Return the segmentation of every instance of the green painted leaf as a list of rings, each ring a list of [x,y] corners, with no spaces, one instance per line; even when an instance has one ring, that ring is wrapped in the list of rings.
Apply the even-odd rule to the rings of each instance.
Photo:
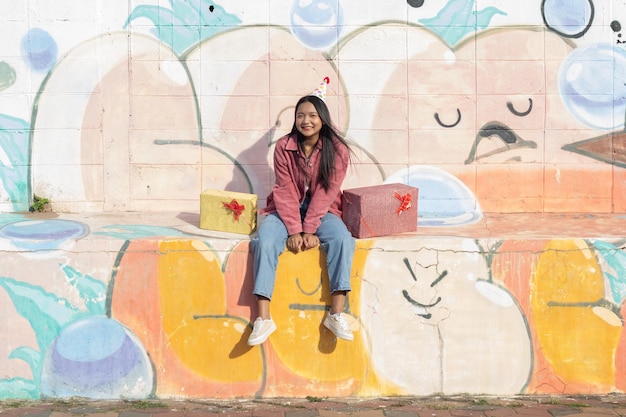
[[[6,156],[6,163],[0,161],[0,182],[8,194],[13,207],[17,211],[27,211],[30,197],[28,179],[29,159],[29,123],[21,119],[5,115],[0,115],[0,153],[4,152]]]
[[[160,6],[148,5],[139,5],[134,8],[124,24],[125,29],[132,21],[139,18],[149,19],[155,25],[155,32],[160,41],[168,45],[180,56],[187,50],[208,38],[226,29],[238,26],[242,21],[236,16],[229,13],[222,7],[216,4],[211,0],[170,0],[171,10]]]
[[[104,283],[88,275],[83,275],[74,268],[70,266],[63,266],[62,268],[70,284],[77,289],[89,312],[93,315],[105,315],[105,310],[106,294],[107,288]]]
[[[0,64],[0,91],[8,88],[14,84],[16,80],[16,72],[14,68],[3,60]]]
[[[0,400],[7,399],[39,399],[39,390],[37,385],[34,381],[21,378],[13,378],[9,379],[0,379]]]
[[[610,287],[613,300],[616,304],[621,305],[626,297],[626,253],[621,249],[611,243],[598,240],[593,242],[593,245],[607,263],[613,270],[614,275],[607,271],[603,273],[607,279]]]
[[[0,286],[6,290],[10,297],[18,313],[30,323],[34,331],[41,352],[45,352],[50,344],[59,333],[64,326],[72,321],[80,312],[66,300],[58,298],[56,295],[46,292],[43,288],[14,280],[15,279],[4,277],[0,277]]]
[[[497,14],[506,15],[506,13],[494,7],[490,7],[477,11],[475,7],[476,0],[450,0],[439,12],[436,17],[430,18],[420,19],[419,22],[440,36],[449,46],[453,47],[466,36],[469,34],[488,27],[493,16]]]
[[[33,373],[40,368],[43,357],[43,353],[31,348],[26,346],[16,348],[9,356],[9,359],[20,359],[28,363]]]

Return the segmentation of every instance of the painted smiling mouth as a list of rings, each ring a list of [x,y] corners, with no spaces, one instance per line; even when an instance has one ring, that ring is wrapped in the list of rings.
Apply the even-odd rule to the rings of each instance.
[[[423,313],[420,312],[416,313],[418,316],[429,319],[433,316],[429,313],[427,309],[435,306],[441,301],[441,297],[438,297],[434,303],[430,304],[424,304],[417,301],[412,298],[409,294],[407,290],[403,290],[402,293],[404,297],[407,301],[418,309],[423,311]],[[417,283],[418,279],[417,276],[410,264],[408,258],[404,258],[403,261],[409,272],[413,280]],[[433,288],[445,278],[448,273],[445,269],[432,283],[431,281],[430,287]]]
[[[407,290],[403,290],[402,293],[405,299],[411,304],[419,309],[423,309],[426,313],[418,313],[417,315],[424,318],[429,319],[433,316],[429,312],[428,314],[427,309],[435,306],[441,301],[441,297],[437,297],[434,303],[428,304],[421,303],[413,299],[409,294]]]

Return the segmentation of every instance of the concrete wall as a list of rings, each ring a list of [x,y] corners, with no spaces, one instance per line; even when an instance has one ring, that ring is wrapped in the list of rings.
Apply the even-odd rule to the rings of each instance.
[[[346,187],[394,181],[413,183],[422,187],[422,215],[443,216],[470,210],[493,212],[617,212],[625,210],[623,138],[626,59],[621,28],[626,2],[535,0],[524,2],[453,0],[444,2],[399,0],[385,4],[323,0],[274,0],[262,3],[197,1],[68,2],[67,7],[32,1],[7,5],[3,13],[0,83],[0,128],[3,132],[0,210],[26,211],[34,194],[50,199],[55,211],[71,212],[197,210],[198,195],[206,187],[267,195],[274,178],[270,167],[273,142],[293,124],[293,103],[329,77],[327,101],[337,124],[352,141],[356,156]]]
[[[355,334],[354,343],[336,339],[321,324],[330,299],[323,254],[317,249],[295,255],[288,252],[281,255],[271,313],[279,328],[263,346],[248,347],[246,342],[256,317],[249,240],[197,229],[190,218],[167,223],[163,217],[122,217],[89,218],[83,215],[43,218],[3,216],[0,289],[0,333],[0,398],[72,397],[107,398],[195,398],[419,395],[472,393],[489,395],[624,392],[626,388],[624,313],[626,255],[623,236],[605,231],[605,238],[541,238],[538,233],[498,238],[506,222],[520,228],[541,218],[536,215],[488,221],[495,235],[471,238],[461,229],[439,233],[436,228],[424,228],[413,234],[358,240],[352,275],[352,290],[345,310]],[[606,221],[613,229],[624,223],[622,217],[610,219],[560,219],[560,223],[572,233],[578,228],[598,231]]]
[[[477,224],[489,213],[612,213],[616,219],[626,209],[624,140],[626,57],[622,29],[626,16],[626,2],[535,0],[520,2],[470,0],[369,2],[318,0],[220,1],[68,1],[64,3],[31,0],[3,6],[0,30],[0,280],[0,398],[80,395],[90,397],[199,397],[339,395],[417,395],[434,393],[607,392],[624,389],[622,300],[624,275],[623,238],[613,233],[601,236],[557,230],[550,236],[492,237],[445,235],[425,239],[415,236],[360,241],[349,308],[359,335],[355,344],[336,343],[318,326],[327,297],[318,252],[281,259],[281,302],[307,307],[296,311],[291,304],[275,304],[275,317],[281,330],[266,347],[249,349],[244,344],[253,317],[247,239],[204,234],[192,222],[181,225],[128,217],[133,213],[168,212],[184,217],[197,212],[199,192],[208,188],[254,193],[263,201],[274,179],[271,169],[273,142],[292,127],[294,102],[329,78],[327,100],[335,121],[351,141],[355,156],[345,188],[399,181],[420,187],[420,226],[435,228]],[[50,200],[53,211],[82,217],[33,218],[26,214],[35,194]],[[91,216],[113,212],[107,222],[92,225]]]

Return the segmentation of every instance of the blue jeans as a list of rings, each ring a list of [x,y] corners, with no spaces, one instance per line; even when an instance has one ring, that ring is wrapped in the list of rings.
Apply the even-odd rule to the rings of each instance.
[[[279,256],[286,248],[288,233],[284,224],[277,214],[270,214],[263,221],[258,231],[257,237],[252,240],[250,245],[254,258],[254,268],[255,280],[253,294],[271,299],[273,293]],[[338,291],[351,291],[350,277],[356,242],[341,219],[334,214],[328,213],[321,219],[321,224],[315,234],[320,238],[320,245],[326,255],[331,294]]]

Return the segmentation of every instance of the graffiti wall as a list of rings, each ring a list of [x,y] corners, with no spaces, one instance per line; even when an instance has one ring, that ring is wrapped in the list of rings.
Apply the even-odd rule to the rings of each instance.
[[[622,311],[626,288],[626,239],[614,233],[602,237],[592,233],[482,237],[442,232],[358,240],[347,313],[357,338],[351,344],[336,340],[320,324],[331,299],[321,251],[281,255],[273,313],[279,329],[265,345],[251,348],[245,343],[255,316],[248,236],[225,236],[200,230],[190,219],[199,211],[199,194],[209,188],[257,194],[261,208],[273,183],[272,152],[276,140],[292,128],[295,101],[328,80],[326,100],[337,127],[345,134],[354,153],[345,188],[400,182],[419,187],[419,228],[471,227],[492,213],[582,213],[582,219],[608,213],[618,219],[626,209],[626,47],[621,24],[626,24],[626,1],[562,0],[503,1],[499,0],[396,0],[383,3],[340,0],[198,0],[87,2],[67,0],[63,6],[34,1],[4,6],[0,62],[0,398],[84,397],[99,398],[290,396],[377,396],[473,393],[602,393],[626,390]],[[150,222],[135,213],[172,213],[175,223]],[[53,213],[32,214],[42,200]],[[92,220],[106,212],[107,223]]]
[[[352,269],[352,288],[344,311],[355,334],[353,343],[336,339],[321,323],[331,303],[324,254],[319,248],[295,255],[286,251],[280,258],[271,312],[279,329],[263,345],[251,347],[246,344],[257,314],[248,238],[224,238],[190,228],[138,224],[88,223],[66,218],[36,219],[25,217],[3,217],[0,289],[0,328],[3,338],[0,347],[0,398],[82,397],[97,398],[196,398],[425,395],[439,394],[565,394],[625,392],[626,384],[623,311],[625,294],[626,247],[625,238],[560,238],[508,239],[453,237],[425,232],[406,234],[392,238],[359,239]]]

